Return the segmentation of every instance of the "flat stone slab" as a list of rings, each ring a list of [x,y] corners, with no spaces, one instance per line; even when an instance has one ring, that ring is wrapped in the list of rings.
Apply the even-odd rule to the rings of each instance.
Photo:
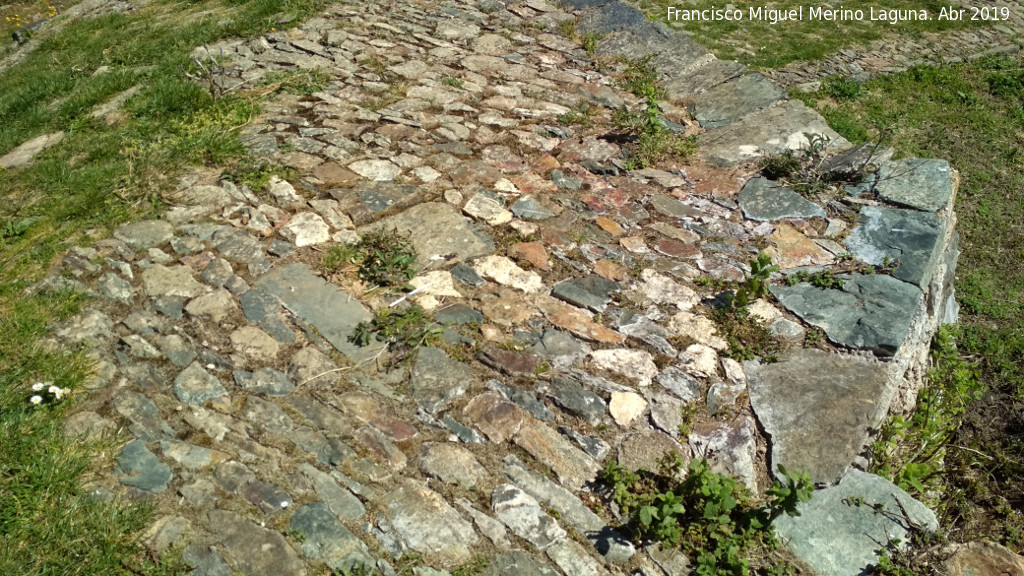
[[[315,503],[299,508],[292,518],[290,528],[304,535],[301,545],[302,554],[306,558],[322,562],[331,568],[344,571],[357,564],[373,565],[374,561],[368,552],[366,546],[335,517],[324,503]]]
[[[360,348],[347,340],[358,323],[372,320],[372,315],[360,303],[338,287],[315,275],[307,265],[295,263],[276,268],[259,279],[256,283],[257,287],[277,297],[286,307],[303,321],[315,327],[323,337],[344,355],[357,362],[373,358],[381,347],[373,344]]]
[[[816,288],[805,282],[792,286],[778,285],[770,288],[774,296],[789,310],[807,322],[823,329],[833,342],[847,347],[868,349],[881,356],[893,356],[907,336],[922,294],[917,287],[887,275],[854,275],[840,275],[844,284],[841,289]]]
[[[893,276],[917,286],[923,290],[931,280],[942,249],[943,225],[934,213],[926,213],[913,210],[904,210],[873,206],[866,206],[860,210],[859,224],[845,241],[845,245],[853,256],[869,264],[878,266],[899,260],[900,264],[893,272]]]
[[[825,212],[820,206],[808,200],[795,191],[776,182],[761,177],[750,179],[739,193],[738,201],[745,218],[757,221],[766,221],[771,222],[788,218],[798,218],[825,217]]]
[[[60,142],[66,134],[62,131],[45,134],[29,140],[16,147],[0,158],[0,168],[8,169],[25,167],[34,163],[35,157],[44,150]]]
[[[369,231],[383,229],[387,230],[396,229],[401,234],[409,235],[412,243],[419,256],[414,268],[420,269],[434,256],[443,256],[454,255],[454,259],[459,261],[491,253],[494,249],[493,242],[489,236],[475,227],[449,204],[433,202],[421,204],[358,230],[361,235]]]
[[[417,353],[417,357],[413,367],[410,382],[411,395],[428,413],[435,414],[463,395],[473,382],[473,377],[467,365],[450,358],[439,348],[423,347]]]
[[[785,97],[785,92],[762,75],[754,73],[745,75],[712,88],[697,97],[690,108],[696,120],[705,128],[717,128],[729,125],[749,114],[764,108]]]
[[[906,549],[910,535],[910,522],[932,533],[939,528],[934,513],[883,477],[852,469],[837,486],[815,492],[811,500],[797,506],[800,516],[781,515],[773,524],[778,538],[817,573],[835,576],[859,576],[868,573],[868,567],[877,563],[880,550],[890,543],[898,541],[900,550]],[[875,510],[876,505],[882,506],[882,510]]]
[[[875,188],[880,199],[896,204],[928,212],[934,212],[946,207],[953,193],[952,175],[949,163],[945,160],[931,159],[904,159],[883,164],[879,170],[879,179]]]
[[[130,486],[149,492],[160,492],[166,489],[173,476],[171,468],[165,464],[148,449],[143,441],[136,440],[125,445],[118,458],[118,464],[114,471],[121,483]]]
[[[781,153],[787,150],[797,150],[808,143],[805,133],[822,134],[829,138],[829,150],[840,150],[851,146],[848,142],[828,126],[826,122],[818,113],[796,100],[788,100],[753,113],[730,125],[701,135],[698,140],[698,152],[712,164],[725,167],[741,164],[755,159],[763,155]]]
[[[298,576],[304,576],[306,572],[305,565],[280,533],[261,527],[231,511],[213,510],[208,513],[208,525],[210,532],[218,536],[232,561],[233,568],[244,574],[286,574]]]
[[[878,427],[888,410],[893,391],[884,364],[856,357],[833,354],[814,349],[802,349],[776,363],[764,365],[751,361],[744,364],[750,401],[758,419],[771,438],[770,458],[773,472],[781,465],[789,470],[807,472],[814,482],[832,483],[839,479],[861,452],[868,441],[868,431]]]
[[[405,480],[403,484],[389,494],[385,502],[393,527],[411,549],[426,555],[438,556],[444,563],[455,565],[460,564],[470,559],[472,549],[479,539],[471,525],[440,495],[426,487],[412,480]]]

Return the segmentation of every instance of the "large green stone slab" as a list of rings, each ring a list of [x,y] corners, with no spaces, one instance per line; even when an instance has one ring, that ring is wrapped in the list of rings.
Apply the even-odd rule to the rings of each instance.
[[[860,211],[859,224],[845,241],[846,246],[855,257],[871,265],[882,265],[886,263],[899,261],[899,266],[893,271],[893,276],[924,289],[933,276],[942,248],[943,229],[939,218],[933,213],[869,206]]]
[[[900,205],[928,212],[938,211],[948,204],[953,192],[951,170],[948,161],[935,159],[904,159],[883,164],[880,168],[876,191],[880,199]]]

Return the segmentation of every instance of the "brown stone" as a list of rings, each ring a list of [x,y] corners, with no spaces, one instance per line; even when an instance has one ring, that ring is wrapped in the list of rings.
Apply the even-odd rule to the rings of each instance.
[[[771,245],[764,251],[770,256],[773,263],[784,269],[788,269],[806,266],[824,265],[833,263],[833,256],[795,228],[787,224],[780,223],[769,239]]]
[[[593,271],[598,275],[606,279],[618,282],[626,281],[629,277],[628,271],[622,266],[611,260],[600,260],[594,264]]]
[[[951,576],[1024,576],[1024,558],[1005,547],[995,543],[978,541],[960,545],[959,549],[944,563],[945,573]]]
[[[386,413],[387,409],[383,407],[373,397],[361,392],[355,391],[344,394],[338,398],[340,409],[347,414],[354,416],[365,423],[372,425],[395,441],[402,441],[416,436],[417,430],[411,425]]]
[[[396,446],[381,432],[375,428],[370,426],[366,426],[356,431],[353,436],[355,440],[381,461],[385,462],[393,471],[399,471],[405,468],[407,464],[407,459],[404,453]]]
[[[522,409],[508,401],[495,392],[486,392],[472,399],[464,408],[463,413],[493,442],[500,444],[513,437],[518,433],[526,418],[526,414]]]
[[[553,170],[560,168],[561,164],[553,156],[546,154],[532,164],[531,169],[543,177],[548,177]]]
[[[551,298],[544,298],[539,302],[539,306],[549,321],[553,324],[585,339],[598,342],[619,344],[625,341],[625,336],[595,322],[591,318],[587,313],[571,306],[563,304]]]
[[[655,244],[655,250],[664,255],[676,258],[690,259],[695,258],[701,255],[698,245],[695,243],[685,243],[670,239],[663,239]]]
[[[553,248],[566,248],[574,244],[568,236],[563,230],[550,227],[542,227],[540,231],[542,241],[549,246]]]
[[[614,236],[619,236],[627,232],[622,227],[622,226],[607,217],[601,216],[596,219],[595,223],[603,230]]]
[[[629,252],[641,254],[649,253],[650,251],[643,239],[639,237],[624,237],[619,240],[620,245]]]
[[[480,310],[486,319],[500,326],[508,327],[522,323],[538,315],[538,311],[522,299],[514,297],[506,297],[496,300],[490,301],[480,306]]]
[[[721,168],[709,166],[688,166],[685,171],[690,181],[696,181],[695,194],[704,196],[723,197],[737,194],[744,180],[734,168]]]
[[[545,179],[533,172],[527,172],[522,174],[511,176],[510,180],[523,194],[530,195],[538,195],[543,196],[543,193],[550,193],[556,191],[557,187],[549,180]]]
[[[497,181],[503,177],[501,171],[486,163],[480,161],[464,162],[449,173],[454,184],[459,185],[478,184],[489,187],[494,185]]]
[[[511,258],[524,260],[532,265],[536,268],[542,271],[547,271],[551,269],[548,253],[541,242],[520,242],[509,247],[507,254]]]
[[[323,182],[326,187],[351,187],[357,184],[362,179],[353,172],[341,166],[335,162],[329,161],[317,167],[313,170],[312,175]]]
[[[670,238],[686,243],[690,243],[697,242],[700,238],[697,233],[687,229],[679,228],[663,222],[657,222],[651,224],[647,227],[656,231]]]
[[[479,360],[486,365],[507,375],[534,375],[539,364],[539,358],[532,354],[521,353],[492,346],[487,346],[477,354]]]
[[[593,479],[600,467],[594,460],[548,426],[541,423],[524,425],[515,438],[515,443],[524,449],[539,461],[552,469],[562,484],[573,489],[579,489],[587,482]]]
[[[284,154],[278,155],[277,160],[283,165],[301,170],[309,170],[324,163],[324,159],[313,155],[301,152],[292,152]]]

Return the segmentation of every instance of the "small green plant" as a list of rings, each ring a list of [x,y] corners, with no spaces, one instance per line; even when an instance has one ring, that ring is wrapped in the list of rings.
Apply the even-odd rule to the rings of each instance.
[[[379,573],[373,566],[362,563],[355,563],[350,566],[332,570],[332,576],[373,576]]]
[[[571,125],[578,125],[585,128],[593,127],[596,114],[594,106],[588,103],[583,103],[571,109],[569,112],[559,115],[557,118],[560,124],[568,126]]]
[[[581,46],[586,52],[592,54],[596,51],[598,43],[601,39],[601,35],[594,33],[585,33],[581,39]]]
[[[829,96],[838,100],[856,100],[862,93],[862,85],[846,76],[834,75],[826,78],[822,81],[822,85],[820,91],[823,95]]]
[[[486,558],[481,556],[477,556],[466,563],[452,570],[451,576],[478,576],[486,570],[489,564]]]
[[[372,321],[368,322],[359,322],[349,337],[349,341],[359,346],[368,346],[372,339],[387,343],[393,348],[406,349],[413,349],[434,343],[441,333],[442,329],[432,325],[426,313],[420,306],[411,305],[402,310],[397,310],[386,308],[377,311]]]
[[[10,238],[18,237],[23,235],[28,231],[31,226],[39,220],[38,218],[25,218],[23,219],[4,219],[0,220],[0,241]]]
[[[824,271],[812,274],[801,270],[789,275],[785,279],[785,283],[790,286],[796,285],[801,282],[808,282],[813,286],[825,289],[841,289],[844,285],[843,280],[835,275],[832,271]]]
[[[406,283],[416,274],[412,267],[417,258],[417,253],[408,237],[401,235],[395,230],[380,229],[365,234],[356,245],[333,246],[326,251],[320,262],[321,269],[331,273],[338,272],[347,264],[356,265],[358,277],[363,281],[373,286],[411,289]]]
[[[447,77],[442,80],[443,85],[459,89],[463,88],[464,82],[460,79],[453,77]]]
[[[574,19],[569,19],[567,20],[562,20],[558,25],[558,30],[562,36],[570,40],[576,39],[578,34],[577,27],[577,21]]]
[[[806,331],[803,347],[806,348],[817,348],[823,346],[825,343],[825,335],[820,329],[812,328]]]
[[[762,251],[757,258],[749,261],[750,269],[749,274],[745,274],[745,278],[743,282],[736,290],[731,302],[734,307],[746,307],[750,301],[768,295],[768,281],[772,273],[781,270],[779,266],[773,265],[769,256]]]
[[[652,97],[656,100],[667,98],[667,91],[662,87],[660,77],[653,63],[653,57],[648,56],[640,59],[623,59],[626,66],[625,70],[619,75],[619,83],[621,88],[641,97]]]

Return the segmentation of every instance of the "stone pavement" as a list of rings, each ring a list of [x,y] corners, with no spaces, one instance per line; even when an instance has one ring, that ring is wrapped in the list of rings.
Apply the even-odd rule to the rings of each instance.
[[[870,502],[897,499],[933,530],[935,516],[879,476],[863,474],[865,445],[891,408],[912,407],[936,325],[956,318],[950,285],[956,259],[955,172],[944,161],[886,161],[860,186],[812,200],[757,175],[750,159],[807,142],[804,132],[833,134],[816,113],[788,100],[760,75],[748,75],[616,2],[573,0],[565,9],[539,1],[402,1],[380,4],[340,2],[296,29],[205,48],[231,62],[224,82],[254,84],[272,72],[320,68],[332,77],[326,89],[311,96],[277,96],[242,137],[253,152],[295,169],[297,177],[249,191],[205,169],[183,177],[163,219],[128,224],[91,247],[73,249],[39,290],[72,287],[96,296],[83,315],[57,328],[55,345],[85,348],[97,367],[66,426],[69,434],[120,434],[125,440],[113,469],[92,487],[97,496],[152,499],[160,515],[145,541],[157,554],[177,543],[198,575],[317,574],[365,563],[388,575],[416,559],[414,575],[437,575],[483,556],[487,574],[687,574],[687,559],[628,541],[593,479],[606,461],[651,469],[665,453],[704,459],[762,494],[779,466],[806,471],[824,487],[801,516],[780,527],[796,553],[821,573],[857,575],[901,524],[846,505],[851,485]],[[647,170],[626,171],[619,147],[599,128],[560,125],[558,116],[589,102],[606,122],[612,107],[638,104],[578,46],[555,33],[559,22],[575,17],[584,29],[606,33],[596,54],[654,55],[674,98],[688,98],[700,126],[672,107],[667,114],[700,134],[700,158]],[[316,266],[325,250],[382,227],[408,233],[419,254],[416,301],[444,328],[443,342],[389,368],[387,350],[357,347],[347,340],[354,327],[399,296],[369,290],[348,273],[324,276]],[[762,248],[784,269],[771,287],[778,305],[760,299],[750,307],[786,348],[778,363],[737,362],[707,316],[717,293],[699,278],[740,281]],[[893,274],[843,274],[840,290],[780,281],[785,273],[850,270],[848,254],[866,265],[894,264]],[[854,518],[822,544],[815,523],[838,507]],[[828,350],[804,350],[809,325],[825,332]],[[837,170],[858,160],[857,149],[830,161]],[[684,411],[695,404],[697,416],[684,436]]]

